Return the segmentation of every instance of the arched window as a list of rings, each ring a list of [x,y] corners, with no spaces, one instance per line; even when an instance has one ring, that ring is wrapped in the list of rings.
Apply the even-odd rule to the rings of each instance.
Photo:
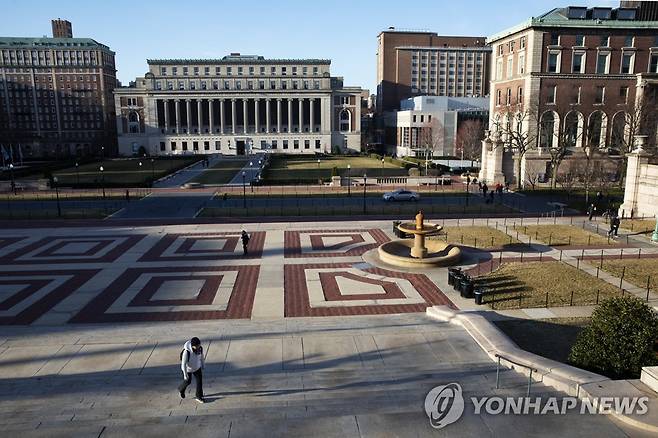
[[[606,114],[601,111],[596,111],[590,114],[588,122],[587,139],[589,146],[596,147],[601,149],[605,148],[606,137],[607,119]]]
[[[559,125],[559,119],[556,113],[552,111],[547,111],[542,114],[540,121],[540,128],[539,147],[544,148],[551,148],[554,146],[556,138],[556,130]]]
[[[343,109],[339,114],[339,130],[342,132],[350,132],[351,130],[351,114],[349,110],[345,109]]]
[[[583,129],[584,119],[581,113],[577,111],[570,111],[566,116],[564,122],[565,143],[568,148],[581,147],[582,145]]]
[[[133,111],[128,114],[128,129],[129,133],[139,133],[140,131],[139,115],[137,112]]]
[[[138,123],[139,121],[139,117],[137,113],[135,112],[131,112],[128,118],[129,122]]]
[[[613,115],[612,120],[610,144],[611,148],[619,152],[623,152],[627,143],[628,138],[629,134],[628,132],[627,115],[624,111],[620,111]]]

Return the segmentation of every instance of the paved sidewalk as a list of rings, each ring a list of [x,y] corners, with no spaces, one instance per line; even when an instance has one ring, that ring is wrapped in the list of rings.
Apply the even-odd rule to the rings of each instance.
[[[203,160],[199,161],[193,165],[177,171],[176,173],[158,181],[154,184],[153,188],[177,188],[188,182],[201,174],[206,170],[210,168],[218,161],[222,159],[221,155],[216,155],[214,154],[209,156],[209,163],[208,167],[204,166]]]

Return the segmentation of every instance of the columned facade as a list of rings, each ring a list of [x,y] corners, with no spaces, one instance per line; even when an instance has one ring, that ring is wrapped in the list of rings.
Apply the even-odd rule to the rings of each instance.
[[[329,74],[329,61],[317,60],[266,60],[260,57],[226,57],[221,60],[175,60],[149,61],[150,71],[142,78],[138,78],[135,87],[119,88],[115,94],[115,102],[120,114],[125,114],[131,110],[123,104],[128,96],[140,95],[145,106],[152,106],[155,110],[145,115],[144,130],[138,133],[121,130],[123,123],[117,121],[121,156],[135,155],[142,146],[150,155],[193,154],[248,154],[262,152],[296,154],[309,154],[353,150],[358,151],[360,146],[360,123],[353,124],[349,131],[339,132],[339,127],[332,124],[337,118],[335,100],[340,94],[342,101],[353,103],[352,119],[358,121],[359,88],[336,87]],[[208,77],[179,76],[186,71],[210,72]],[[200,67],[193,66],[197,62],[209,65]]]

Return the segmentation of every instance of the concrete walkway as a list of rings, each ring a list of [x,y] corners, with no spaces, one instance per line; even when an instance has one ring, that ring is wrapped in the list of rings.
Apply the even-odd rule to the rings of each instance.
[[[180,170],[175,173],[157,181],[153,186],[153,188],[177,188],[188,182],[201,174],[206,170],[210,168],[218,161],[222,159],[221,155],[216,155],[214,154],[209,156],[209,167],[204,166],[203,160],[200,161],[192,165]]]
[[[258,175],[262,172],[262,166],[265,161],[265,154],[261,153],[260,154],[250,155],[247,163],[233,178],[227,185],[232,186],[241,186],[243,183],[243,179],[242,174],[245,174],[244,182],[249,186],[252,182],[257,180]],[[259,166],[259,162],[261,163]]]

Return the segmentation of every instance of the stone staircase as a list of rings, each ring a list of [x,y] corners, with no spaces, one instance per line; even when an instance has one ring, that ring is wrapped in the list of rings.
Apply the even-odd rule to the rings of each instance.
[[[204,384],[208,403],[201,405],[193,401],[193,384],[185,400],[181,400],[175,389],[177,376],[169,374],[77,378],[60,376],[24,379],[4,388],[0,396],[0,429],[7,433],[20,433],[21,437],[42,436],[88,436],[93,437],[124,436],[173,436],[183,432],[193,432],[195,436],[311,436],[378,436],[387,430],[390,423],[429,435],[433,432],[423,411],[423,404],[427,392],[436,385],[452,382],[461,383],[467,404],[470,396],[496,395],[521,397],[525,395],[527,379],[513,370],[501,370],[500,389],[495,389],[496,372],[494,363],[469,363],[439,364],[434,368],[407,366],[388,368],[362,368],[331,370],[301,370],[261,374],[225,373],[219,377],[208,376]],[[553,389],[533,382],[532,395],[562,395]]]

